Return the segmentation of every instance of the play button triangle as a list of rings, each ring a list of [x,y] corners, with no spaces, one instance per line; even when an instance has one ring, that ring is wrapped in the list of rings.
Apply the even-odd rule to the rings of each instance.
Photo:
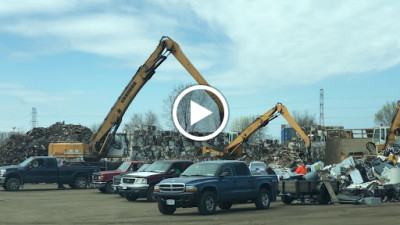
[[[195,102],[191,100],[190,103],[190,112],[191,126],[208,116],[213,113],[211,111],[203,107]]]

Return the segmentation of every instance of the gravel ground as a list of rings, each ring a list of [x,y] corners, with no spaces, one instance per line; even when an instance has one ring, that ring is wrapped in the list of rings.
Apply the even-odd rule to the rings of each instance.
[[[371,206],[361,205],[328,205],[324,206],[316,205],[285,205],[279,201],[272,203],[269,210],[255,210],[254,204],[248,204],[234,205],[231,210],[225,211],[218,209],[216,215],[202,216],[198,214],[197,208],[183,209],[178,209],[173,216],[165,216],[160,214],[156,203],[150,203],[142,199],[132,203],[114,194],[102,194],[97,189],[75,190],[69,189],[57,190],[55,185],[27,185],[19,192],[0,191],[0,224],[186,224],[230,224],[282,224],[286,225],[293,224],[319,225],[332,224],[365,224],[397,224],[400,220],[400,203],[386,203]]]

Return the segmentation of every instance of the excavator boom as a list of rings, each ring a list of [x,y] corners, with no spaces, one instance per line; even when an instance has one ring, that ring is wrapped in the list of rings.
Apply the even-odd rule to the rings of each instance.
[[[171,52],[176,58],[195,80],[201,85],[210,86],[184,54],[177,43],[168,37],[163,36],[155,50],[146,61],[137,71],[123,91],[105,118],[102,124],[93,137],[88,149],[83,149],[83,157],[87,159],[97,159],[105,157],[110,157],[108,150],[111,146],[116,136],[116,132],[121,123],[123,117],[130,104],[145,84],[154,74],[156,70],[168,56]],[[212,99],[214,100],[218,107],[221,120],[222,121],[224,111],[222,103],[216,95],[211,92],[207,92]],[[64,149],[60,149],[59,153],[65,150]],[[58,154],[60,158],[62,154]],[[110,156],[114,158],[118,156]]]
[[[272,120],[279,116],[279,114],[283,115],[284,117],[289,123],[299,134],[304,140],[306,144],[307,149],[308,153],[310,148],[311,144],[310,138],[306,135],[288,111],[287,108],[280,103],[279,103],[264,114],[259,117],[250,125],[237,136],[237,138],[232,141],[229,145],[225,147],[223,151],[220,151],[212,149],[208,149],[207,147],[203,146],[203,154],[210,152],[217,155],[221,156],[226,155],[241,155],[243,151],[242,143],[248,140],[256,131],[265,126]]]
[[[390,147],[390,143],[395,143],[396,139],[395,137],[400,135],[400,101],[398,101],[398,105],[396,107],[396,112],[394,117],[393,118],[391,125],[389,129],[384,146],[384,148],[386,148]]]

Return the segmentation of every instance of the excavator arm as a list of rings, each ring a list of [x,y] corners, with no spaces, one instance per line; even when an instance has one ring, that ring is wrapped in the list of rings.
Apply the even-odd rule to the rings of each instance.
[[[89,148],[89,154],[86,154],[85,158],[100,158],[106,156],[108,147],[113,141],[116,132],[121,123],[124,114],[135,97],[141,89],[154,74],[156,70],[167,58],[171,52],[175,57],[196,81],[201,85],[205,85],[210,86],[201,75],[184,54],[177,43],[167,37],[163,36],[160,41],[158,46],[143,65],[139,67],[136,73],[128,84],[111,109],[98,130],[94,135]],[[214,100],[218,107],[221,120],[222,121],[224,112],[222,104],[218,97],[211,92],[207,92],[212,99]]]
[[[384,146],[384,149],[390,147],[390,143],[395,143],[395,137],[400,135],[400,101],[398,101],[398,105],[396,107],[396,111],[395,116],[394,116],[388,133],[386,139]]]
[[[237,138],[232,141],[229,145],[225,147],[223,151],[213,150],[215,149],[209,149],[205,146],[203,146],[203,154],[212,153],[220,156],[229,155],[241,155],[243,152],[243,148],[242,143],[248,140],[256,131],[265,126],[272,120],[279,116],[279,114],[283,115],[284,117],[289,123],[300,135],[304,140],[306,144],[307,149],[308,153],[311,145],[310,139],[303,131],[288,111],[287,108],[280,103],[276,103],[278,104],[264,114],[256,119],[255,121],[239,134]]]

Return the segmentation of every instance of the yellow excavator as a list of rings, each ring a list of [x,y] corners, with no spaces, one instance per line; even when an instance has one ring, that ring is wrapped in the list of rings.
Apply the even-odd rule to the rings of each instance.
[[[127,146],[125,142],[125,137],[116,135],[116,132],[121,123],[124,114],[135,97],[141,89],[154,74],[157,68],[166,60],[168,55],[172,53],[179,62],[200,85],[205,85],[210,86],[184,54],[178,44],[168,37],[163,36],[160,41],[157,47],[144,64],[140,66],[136,73],[128,84],[111,109],[98,130],[93,136],[90,144],[80,143],[50,143],[48,151],[49,155],[62,158],[82,158],[86,161],[96,161],[102,158],[121,158],[127,156]],[[217,96],[211,92],[207,91],[208,95],[212,98],[217,105],[219,110],[219,114],[222,122],[224,111],[222,104]]]
[[[234,155],[239,156],[243,154],[243,142],[246,142],[250,136],[256,132],[259,129],[265,126],[272,120],[276,118],[281,114],[298,133],[302,137],[305,142],[308,154],[310,155],[310,150],[311,142],[309,137],[305,134],[301,128],[290,114],[285,106],[278,102],[274,107],[258,118],[250,125],[244,130],[227,146],[222,150],[217,150],[203,146],[202,154],[212,153],[218,156],[232,156]]]
[[[384,149],[389,148],[391,143],[395,143],[399,144],[400,139],[399,139],[395,137],[400,136],[400,101],[398,101],[398,105],[396,107],[396,111],[390,126],[381,126],[377,127],[373,130],[373,134],[372,141],[367,144],[367,149],[372,153],[379,153]]]

